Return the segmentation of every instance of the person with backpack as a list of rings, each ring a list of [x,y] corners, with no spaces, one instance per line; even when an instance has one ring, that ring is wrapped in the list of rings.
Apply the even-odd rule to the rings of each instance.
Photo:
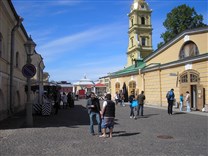
[[[129,103],[130,109],[130,118],[132,118],[136,119],[136,117],[134,113],[135,106],[134,108],[132,105],[133,101],[137,99],[135,99],[134,91],[131,91],[131,96],[130,94],[129,99],[130,105]]]
[[[184,99],[183,98],[183,94],[180,94],[180,110],[182,113],[183,109],[183,103]]]
[[[168,114],[171,115],[172,115],[173,102],[174,102],[175,97],[174,93],[174,89],[172,89],[169,91],[168,92],[166,95],[166,96],[168,103]]]

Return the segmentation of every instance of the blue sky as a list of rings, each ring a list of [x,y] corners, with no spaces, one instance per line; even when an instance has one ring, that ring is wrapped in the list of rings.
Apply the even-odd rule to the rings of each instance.
[[[59,81],[66,80],[72,82],[77,81],[87,75],[87,78],[94,80],[107,75],[107,73],[123,69],[127,62],[126,55],[128,44],[128,17],[127,15],[130,11],[130,7],[134,0],[12,0],[14,6],[18,14],[24,18],[23,24],[28,34],[32,36],[37,45],[36,50],[44,59],[45,67],[44,71],[50,73],[50,80]],[[167,14],[175,7],[179,5],[184,4],[195,8],[196,12],[204,16],[204,23],[208,24],[208,4],[207,0],[146,0],[152,10],[153,42],[153,47],[156,51],[157,44],[163,40],[160,37],[161,33],[165,32],[163,25]]]

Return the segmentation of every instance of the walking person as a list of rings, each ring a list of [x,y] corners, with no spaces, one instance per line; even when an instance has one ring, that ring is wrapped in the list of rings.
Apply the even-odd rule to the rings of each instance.
[[[71,106],[72,94],[70,91],[67,95],[67,102],[70,109]]]
[[[190,95],[188,90],[186,93],[187,94],[185,99],[187,108],[187,112],[191,112],[190,105]]]
[[[63,109],[66,109],[67,107],[67,96],[65,92],[63,92],[62,100],[63,104]]]
[[[121,104],[124,108],[125,106],[125,102],[124,104],[125,97],[123,93],[122,92],[121,99]]]
[[[131,95],[129,96],[130,108],[130,118],[136,118],[134,114],[134,107],[132,105],[133,100],[135,100],[135,98],[134,91],[131,91]]]
[[[114,97],[116,104],[117,105],[119,101],[119,97],[118,92],[116,92]]]
[[[90,97],[87,102],[86,108],[88,109],[88,112],[90,120],[90,133],[91,135],[95,135],[94,128],[93,118],[96,117],[96,119],[98,126],[98,133],[100,136],[101,132],[101,123],[100,114],[101,112],[100,105],[98,97],[97,99],[94,92],[91,92]]]
[[[106,132],[107,127],[109,130],[109,137],[112,138],[113,130],[114,126],[115,110],[115,104],[111,99],[111,95],[110,93],[105,96],[106,100],[103,103],[102,111],[101,112],[102,122],[101,126],[102,128],[102,132],[103,134],[98,137],[105,137],[103,138],[107,137]]]
[[[123,103],[122,102],[122,96],[123,94],[121,89],[118,95],[118,101],[120,104],[121,107]]]
[[[140,93],[137,97],[138,104],[137,115],[138,117],[140,113],[140,108],[141,110],[141,116],[143,116],[144,102],[145,98],[144,91],[141,91],[141,95]]]
[[[61,95],[58,88],[57,88],[54,94],[54,99],[55,105],[54,103],[55,113],[53,114],[57,115],[58,113],[58,111],[60,108]]]
[[[166,95],[166,96],[168,103],[168,114],[171,115],[172,115],[173,104],[175,96],[174,93],[174,89],[172,89],[169,91],[168,92]]]
[[[180,94],[180,110],[182,113],[183,109],[183,103],[184,99],[183,98],[183,94]]]

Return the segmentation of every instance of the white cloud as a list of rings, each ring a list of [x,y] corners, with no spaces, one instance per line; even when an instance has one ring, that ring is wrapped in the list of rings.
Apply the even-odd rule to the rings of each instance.
[[[108,66],[104,67],[98,66],[100,67],[92,67],[88,68],[84,67],[76,68],[71,68],[59,69],[61,68],[54,69],[50,69],[46,71],[51,75],[50,80],[53,80],[58,81],[63,80],[78,81],[78,80],[83,78],[86,73],[86,75],[87,77],[93,80],[97,80],[99,77],[106,76],[107,74],[107,73],[116,71],[122,69],[122,66]]]
[[[81,3],[81,1],[77,0],[60,0],[58,1],[48,1],[52,4],[50,5],[60,5],[62,6],[71,5],[69,6],[74,5]]]
[[[120,23],[119,24],[115,24],[107,25],[102,27],[94,28],[75,34],[70,35],[59,38],[55,40],[49,41],[49,42],[45,44],[43,43],[38,46],[40,47],[37,47],[38,50],[42,52],[43,56],[48,58],[48,57],[52,59],[58,55],[63,55],[61,54],[73,52],[76,50],[74,49],[79,49],[88,44],[92,43],[96,41],[97,43],[102,41],[102,39],[114,37],[120,32],[119,30],[123,29],[123,28]],[[107,32],[112,32],[110,33],[105,33]]]
[[[91,79],[95,80],[99,78],[100,77],[105,76],[110,72],[114,72],[124,68],[124,66],[126,62],[125,55],[114,55],[116,56],[112,56],[106,59],[100,60],[99,59],[91,61],[87,60],[87,61],[82,63],[76,64],[72,67],[67,64],[63,65],[58,65],[52,68],[47,69],[47,65],[46,67],[47,73],[48,71],[51,76],[51,80],[68,80],[72,81],[76,80],[77,81],[82,78],[85,74]]]
[[[82,1],[76,0],[77,1],[73,0],[31,0],[33,1],[27,0],[13,0],[13,5],[14,3],[15,8],[17,8],[18,13],[23,14],[27,14],[34,17],[39,17],[45,15],[47,15],[49,12],[52,15],[62,14],[66,12],[67,12],[68,8],[70,7],[75,7],[73,6],[80,5],[78,4]],[[50,8],[51,9],[53,8],[61,8],[61,11],[57,11],[53,10],[55,12],[51,13]],[[30,10],[35,10],[35,15],[34,12]],[[67,8],[67,9],[63,9],[66,8]]]

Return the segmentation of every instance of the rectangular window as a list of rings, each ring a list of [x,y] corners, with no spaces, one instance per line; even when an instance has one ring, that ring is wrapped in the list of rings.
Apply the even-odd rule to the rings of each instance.
[[[142,46],[145,46],[146,44],[146,38],[144,37],[141,38],[142,42],[141,40],[142,44]]]
[[[141,17],[141,24],[144,25],[145,25],[145,18],[143,17]]]
[[[134,24],[133,19],[131,19],[131,26],[135,25]]]
[[[131,45],[133,48],[133,38],[131,38]]]

